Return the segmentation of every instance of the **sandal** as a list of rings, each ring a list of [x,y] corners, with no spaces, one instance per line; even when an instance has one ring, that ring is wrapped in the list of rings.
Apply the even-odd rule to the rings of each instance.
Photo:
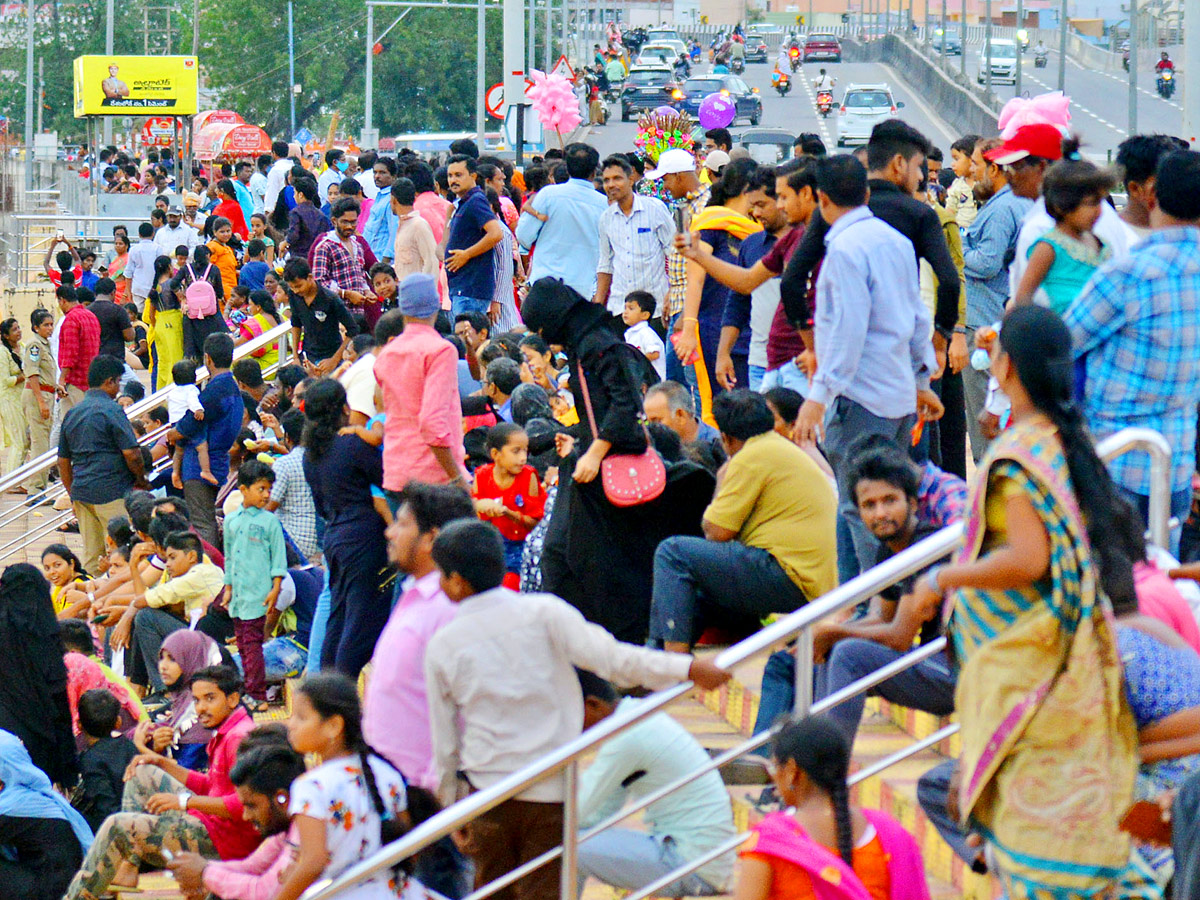
[[[247,698],[244,702],[249,712],[252,714],[264,713],[269,711],[269,704],[265,701],[259,701],[252,698]]]
[[[56,530],[62,533],[70,533],[79,534],[79,526],[78,521],[70,521],[59,526]]]

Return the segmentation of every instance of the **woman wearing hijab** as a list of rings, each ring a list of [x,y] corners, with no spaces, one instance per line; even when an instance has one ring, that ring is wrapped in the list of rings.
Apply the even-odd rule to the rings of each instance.
[[[64,893],[94,838],[84,818],[54,789],[45,773],[33,763],[25,746],[18,737],[8,731],[0,730],[0,882],[0,900],[58,900]]]
[[[165,695],[170,705],[159,711],[147,741],[157,753],[168,753],[174,747],[173,757],[182,767],[198,771],[207,765],[206,744],[213,734],[198,723],[190,683],[192,676],[201,669],[222,663],[220,648],[211,638],[201,632],[183,629],[172,633],[163,641],[159,656],[159,673],[165,685]]]
[[[533,285],[521,311],[528,328],[568,353],[571,390],[580,409],[584,407],[581,373],[586,379],[598,432],[593,435],[586,413],[581,413],[578,428],[580,453],[572,451],[562,460],[559,473],[559,492],[546,534],[542,556],[543,589],[569,601],[588,619],[603,626],[619,639],[641,645],[647,636],[654,550],[661,538],[674,534],[700,534],[700,518],[712,492],[713,478],[691,462],[668,466],[666,489],[655,501],[628,507],[615,507],[607,500],[600,478],[600,465],[606,454],[642,454],[646,449],[646,433],[641,424],[643,384],[648,380],[645,357],[622,340],[624,323],[558,280],[544,277]]]
[[[50,597],[50,586],[38,569],[30,564],[21,563],[9,566],[0,577],[0,657],[5,660],[4,678],[0,678],[0,728],[20,738],[34,764],[44,772],[53,783],[69,788],[76,780],[78,772],[67,687],[67,676],[58,624]]]
[[[541,385],[526,382],[517,386],[511,397],[511,411],[514,423],[524,428],[530,419],[539,418],[553,420],[554,414],[546,391]]]

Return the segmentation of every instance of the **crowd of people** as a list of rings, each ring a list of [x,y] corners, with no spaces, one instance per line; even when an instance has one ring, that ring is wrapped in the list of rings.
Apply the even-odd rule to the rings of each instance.
[[[956,853],[1016,897],[1200,897],[1200,728],[1200,574],[1187,521],[1166,549],[1146,545],[1152,466],[1133,453],[1104,466],[1093,442],[1127,427],[1152,427],[1171,443],[1172,514],[1186,521],[1192,502],[1200,379],[1200,156],[1176,138],[1137,134],[1120,145],[1115,175],[1086,160],[1059,122],[1027,123],[1004,137],[963,136],[944,157],[918,130],[895,118],[877,126],[861,152],[832,156],[809,134],[782,166],[758,165],[715,128],[701,154],[673,148],[651,161],[574,142],[520,170],[460,139],[443,158],[329,151],[316,167],[279,141],[271,156],[196,174],[195,191],[103,248],[67,247],[46,257],[60,312],[0,323],[0,418],[12,466],[53,446],[82,553],[55,537],[35,566],[17,562],[0,574],[0,643],[10,658],[0,697],[0,897],[94,899],[137,886],[139,872],[170,869],[186,895],[293,900],[322,878],[336,877],[442,807],[500,782],[636,700],[617,689],[722,685],[730,676],[692,649],[743,637],[955,522],[965,524],[966,546],[950,563],[920,571],[814,633],[815,695],[828,697],[941,636],[949,647],[869,689],[896,704],[959,718],[962,754],[921,779],[921,804]],[[847,699],[824,716],[793,719],[797,658],[785,647],[767,660],[756,731],[775,727],[767,814],[738,853],[716,853],[735,833],[729,797],[715,772],[649,804],[646,831],[612,829],[580,845],[579,876],[635,891],[704,856],[661,896],[927,898],[919,846],[893,818],[850,803],[846,776],[865,698]],[[563,835],[565,781],[544,779],[348,897],[460,897],[555,848]],[[657,713],[604,746],[579,780],[578,822],[585,830],[705,763],[707,753],[676,721]],[[157,181],[163,163],[107,149],[101,179]],[[537,868],[501,893],[531,900],[558,895],[558,861]],[[288,678],[299,678],[286,724],[254,724]],[[40,504],[47,480],[36,473],[20,491]],[[168,400],[131,418],[147,387]],[[1119,212],[1108,199],[1119,179],[1128,198]]]

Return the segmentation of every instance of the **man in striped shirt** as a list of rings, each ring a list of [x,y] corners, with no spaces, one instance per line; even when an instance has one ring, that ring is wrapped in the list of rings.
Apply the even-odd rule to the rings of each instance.
[[[655,314],[660,315],[670,287],[667,276],[667,255],[671,250],[675,228],[671,214],[659,199],[634,194],[633,166],[622,155],[612,155],[605,160],[602,168],[604,188],[610,203],[599,219],[599,261],[595,302],[606,305],[615,316],[623,311],[625,298],[631,291],[642,290],[653,295],[657,303]]]

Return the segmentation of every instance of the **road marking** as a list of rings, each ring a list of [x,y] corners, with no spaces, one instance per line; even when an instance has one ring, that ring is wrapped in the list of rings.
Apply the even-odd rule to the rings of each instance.
[[[815,90],[804,74],[803,64],[800,69],[792,76],[793,80],[798,77],[803,86],[814,113],[819,131],[826,147],[832,150],[836,145],[830,134],[827,117],[822,117],[817,110]]]
[[[948,142],[952,143],[957,140],[960,135],[954,135],[939,114],[935,112],[904,79],[900,77],[890,65],[880,63],[881,67],[885,69],[895,81],[907,91],[909,100],[921,109],[935,127],[942,132]]]
[[[1078,111],[1086,114],[1102,125],[1111,129],[1118,134],[1123,136],[1127,136],[1127,130],[1109,122],[1078,102],[1076,98],[1068,94],[1070,101],[1072,112]],[[1032,75],[1028,75],[1023,72],[1023,77],[1049,91],[1057,90],[1036,77]]]

